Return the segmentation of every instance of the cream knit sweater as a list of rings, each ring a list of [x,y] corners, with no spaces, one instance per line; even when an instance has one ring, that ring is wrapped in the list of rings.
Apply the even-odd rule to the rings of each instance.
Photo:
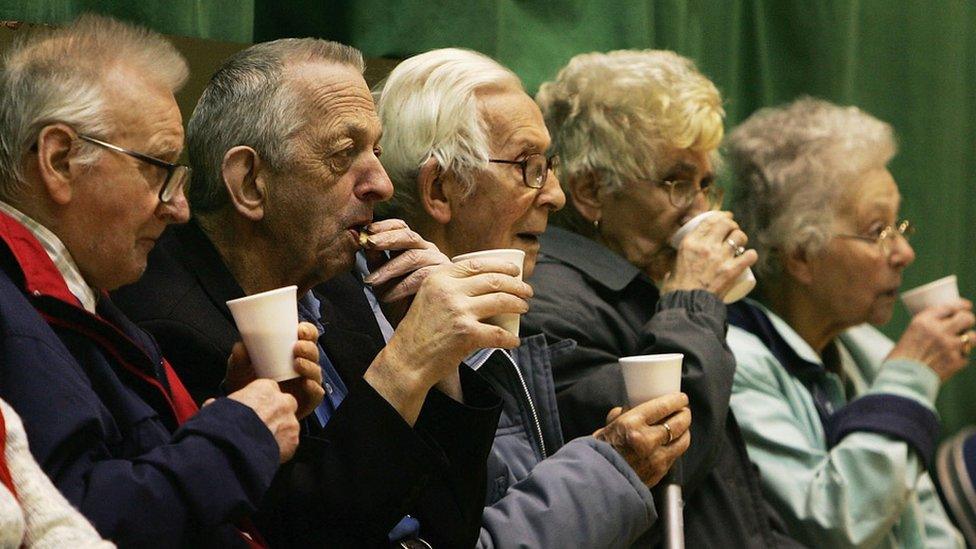
[[[0,399],[0,408],[6,424],[6,438],[5,457],[17,494],[17,498],[0,482],[0,549],[16,549],[20,547],[43,548],[112,548],[113,544],[102,539],[93,527],[59,492],[41,469],[30,453],[23,425],[19,417],[7,403]]]

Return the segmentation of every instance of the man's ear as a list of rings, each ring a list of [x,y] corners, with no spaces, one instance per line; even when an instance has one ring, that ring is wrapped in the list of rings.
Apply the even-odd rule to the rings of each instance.
[[[417,191],[419,201],[425,212],[437,223],[443,225],[448,223],[452,217],[452,201],[454,197],[453,188],[457,184],[452,175],[443,171],[436,159],[431,158],[421,166],[417,179]]]
[[[258,221],[263,218],[267,197],[266,177],[261,169],[262,162],[258,154],[253,148],[245,146],[237,146],[232,148],[225,153],[221,169],[222,177],[231,202],[237,212],[251,221]]]
[[[599,221],[602,216],[603,198],[598,176],[592,172],[587,171],[570,178],[566,185],[576,210],[589,222]]]
[[[49,197],[56,203],[60,205],[68,204],[72,199],[74,179],[86,168],[76,161],[79,147],[75,140],[76,134],[70,127],[64,124],[58,123],[43,127],[38,136],[36,151],[32,149],[31,154],[36,155],[38,175]]]

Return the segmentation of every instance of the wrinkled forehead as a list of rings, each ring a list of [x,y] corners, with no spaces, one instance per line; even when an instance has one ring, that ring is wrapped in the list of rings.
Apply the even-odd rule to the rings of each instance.
[[[335,63],[301,63],[287,67],[285,82],[297,103],[298,108],[307,128],[312,128],[329,133],[344,133],[348,129],[370,133],[379,133],[380,123],[373,99],[362,75],[356,68]]]
[[[540,110],[536,102],[520,88],[513,86],[483,88],[476,93],[480,114],[488,132],[493,151],[503,151],[515,148],[530,148],[538,152],[545,152],[550,143],[550,137]]]
[[[838,204],[838,212],[843,215],[849,216],[855,219],[876,215],[896,215],[900,207],[901,197],[898,187],[891,173],[886,168],[876,168],[865,172],[855,177],[845,186]]]
[[[179,153],[183,146],[184,134],[181,114],[172,90],[163,83],[124,65],[119,65],[106,71],[103,92],[106,102],[107,112],[110,118],[114,137],[157,154]]]

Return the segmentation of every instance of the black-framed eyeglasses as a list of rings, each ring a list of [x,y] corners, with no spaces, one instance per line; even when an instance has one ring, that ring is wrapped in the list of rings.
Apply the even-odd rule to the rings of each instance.
[[[554,155],[545,158],[542,154],[535,153],[528,156],[522,160],[489,159],[489,162],[516,165],[521,167],[523,182],[526,186],[535,189],[539,189],[543,187],[547,181],[549,172],[558,166],[558,156]]]
[[[191,167],[184,165],[171,163],[145,154],[112,144],[84,134],[78,134],[79,138],[85,141],[132,157],[143,162],[162,168],[166,170],[166,177],[158,193],[159,199],[162,203],[168,203],[180,192],[191,174]]]
[[[684,209],[691,205],[694,201],[699,193],[704,196],[710,207],[720,207],[724,196],[724,189],[716,186],[710,182],[701,185],[692,180],[685,180],[660,180],[655,183],[659,184],[668,188],[669,196],[669,200],[673,206],[679,209]]]
[[[894,225],[889,225],[883,228],[875,235],[839,234],[835,234],[836,237],[856,239],[872,243],[878,245],[885,257],[891,253],[894,241],[897,236],[901,236],[907,242],[916,229],[914,225],[907,219],[903,219]]]

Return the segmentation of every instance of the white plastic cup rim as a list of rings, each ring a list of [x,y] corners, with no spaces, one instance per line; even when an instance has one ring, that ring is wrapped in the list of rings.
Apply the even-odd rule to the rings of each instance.
[[[959,298],[957,275],[949,275],[901,293],[901,299],[911,314],[916,314],[925,308],[944,303]]]
[[[685,237],[702,223],[703,221],[712,216],[721,214],[721,212],[717,210],[710,210],[701,213],[692,218],[681,226],[670,239],[670,243],[673,248],[677,249]]]
[[[230,307],[240,304],[244,304],[256,300],[270,298],[280,294],[284,294],[290,292],[297,292],[297,286],[292,285],[242,297],[227,301],[226,304]]]
[[[664,362],[679,359],[683,359],[684,354],[680,353],[667,353],[663,354],[639,355],[620,357],[617,361],[624,363]]]
[[[454,264],[466,260],[484,258],[497,258],[505,260],[511,260],[519,267],[520,271],[523,267],[525,255],[525,251],[518,249],[492,249],[460,254],[450,259]]]

